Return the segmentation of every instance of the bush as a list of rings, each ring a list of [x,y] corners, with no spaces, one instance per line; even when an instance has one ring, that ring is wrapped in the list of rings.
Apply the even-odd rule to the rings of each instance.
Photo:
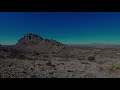
[[[0,55],[0,59],[1,57],[2,59],[6,57],[2,56],[4,55]]]
[[[82,56],[77,59],[79,60],[85,60],[85,58],[86,57]]]
[[[54,66],[56,65],[51,65],[53,64],[49,61],[45,64],[48,66],[56,67]]]
[[[90,61],[95,61],[95,57],[93,56],[89,56],[88,59]]]
[[[8,49],[3,49],[3,52],[8,52]]]
[[[52,50],[52,54],[55,54],[57,52],[53,51]]]
[[[47,55],[42,55],[43,58],[49,58],[49,56]]]
[[[78,58],[78,60],[83,60],[80,58]]]
[[[26,59],[28,58],[24,55],[17,55],[17,58],[20,59]]]
[[[52,65],[50,61],[46,63],[47,66],[51,66]]]
[[[41,55],[37,52],[34,52],[34,55]]]
[[[120,64],[112,64],[114,65],[109,65],[109,70],[111,71],[120,70]]]

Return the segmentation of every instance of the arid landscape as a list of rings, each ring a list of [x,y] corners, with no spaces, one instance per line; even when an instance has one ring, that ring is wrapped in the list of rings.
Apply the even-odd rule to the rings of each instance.
[[[120,46],[72,46],[63,44],[55,40],[49,39],[47,39],[35,34],[30,33],[28,34],[27,34],[19,40],[18,41],[16,45],[7,45],[9,46],[0,45],[0,78],[120,78]]]

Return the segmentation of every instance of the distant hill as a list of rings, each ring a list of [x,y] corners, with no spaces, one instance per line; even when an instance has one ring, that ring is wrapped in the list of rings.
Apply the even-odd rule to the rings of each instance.
[[[108,44],[96,43],[92,43],[90,44],[68,44],[68,46],[120,46],[120,44]]]
[[[19,40],[17,44],[15,45],[36,45],[42,43],[47,43],[57,45],[64,45],[62,43],[55,41],[57,40],[46,39],[45,37],[45,39],[42,37],[35,34],[29,33],[27,34]]]
[[[18,41],[16,44],[17,45],[4,45],[1,47],[0,48],[0,58],[10,58],[25,59],[37,59],[35,58],[39,59],[42,55],[50,55],[62,57],[66,57],[70,56],[70,51],[73,51],[70,47],[55,40],[51,39],[47,39],[35,34],[30,33],[28,34],[27,34],[24,36],[19,40]]]
[[[16,47],[24,49],[36,51],[41,52],[46,52],[44,53],[48,52],[46,53],[51,52],[58,52],[58,51],[67,47],[67,45],[61,43],[55,40],[51,39],[47,39],[35,34],[29,33],[27,34],[19,40],[18,41],[16,45]]]

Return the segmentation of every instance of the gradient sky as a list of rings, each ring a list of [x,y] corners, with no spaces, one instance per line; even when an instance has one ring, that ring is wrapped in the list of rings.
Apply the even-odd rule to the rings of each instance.
[[[0,44],[16,44],[19,39],[24,35],[27,33],[31,32],[39,35],[46,38],[58,40],[58,41],[63,43],[66,44],[82,44],[95,43],[114,44],[120,44],[120,12],[0,12]]]

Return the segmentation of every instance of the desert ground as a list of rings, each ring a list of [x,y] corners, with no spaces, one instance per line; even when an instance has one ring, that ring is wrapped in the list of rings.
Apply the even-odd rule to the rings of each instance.
[[[47,39],[35,34],[30,33],[18,40],[18,42],[14,45],[0,45],[0,78],[120,78],[120,47],[119,45],[115,46],[79,46],[69,45],[63,44],[55,40],[51,39]]]
[[[32,52],[21,52],[22,49],[16,50],[15,48],[6,46],[1,46],[0,51],[0,78],[120,78],[120,46],[69,46],[69,48],[66,53],[65,51],[67,50],[63,49],[61,52],[57,53],[54,53],[56,52],[50,53]]]

